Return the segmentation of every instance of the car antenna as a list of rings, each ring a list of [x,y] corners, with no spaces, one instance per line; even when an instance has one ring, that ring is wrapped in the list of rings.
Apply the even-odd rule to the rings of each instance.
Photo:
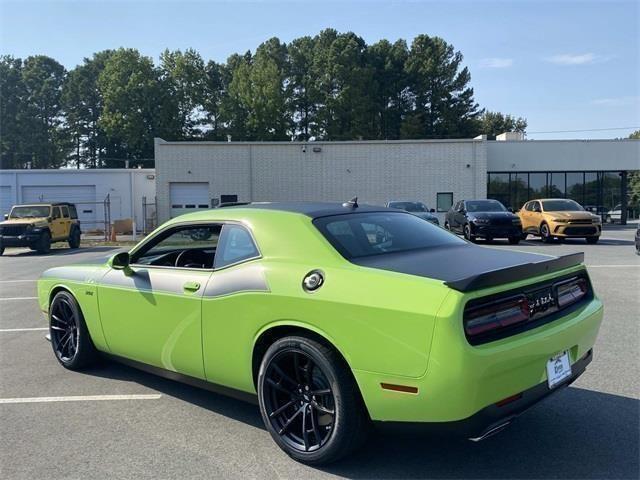
[[[358,208],[358,197],[357,196],[346,202],[341,205],[344,207]]]

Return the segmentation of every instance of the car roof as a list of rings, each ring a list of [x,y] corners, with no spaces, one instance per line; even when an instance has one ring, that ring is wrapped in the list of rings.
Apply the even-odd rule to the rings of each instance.
[[[68,202],[41,202],[37,203],[33,203],[19,204],[13,205],[14,207],[31,206],[59,206],[63,205],[70,206],[74,206],[75,204]]]
[[[224,209],[228,211],[238,209],[261,210],[268,210],[288,212],[301,214],[312,218],[316,218],[343,214],[354,213],[389,212],[398,213],[398,210],[381,206],[358,204],[355,207],[347,202],[343,204],[339,202],[254,202],[244,205],[239,205],[225,206]]]

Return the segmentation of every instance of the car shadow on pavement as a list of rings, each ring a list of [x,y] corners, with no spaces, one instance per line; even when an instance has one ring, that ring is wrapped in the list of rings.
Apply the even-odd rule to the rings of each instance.
[[[365,449],[346,461],[324,470],[331,473],[352,478],[382,479],[399,478],[572,478],[579,479],[639,478],[639,456],[640,400],[571,387],[541,403],[519,418],[506,430],[479,443],[461,439],[436,438],[426,433],[395,433],[392,437],[381,431],[375,434]]]
[[[427,478],[481,478],[486,479],[529,478],[615,479],[622,478],[638,478],[640,467],[639,431],[640,427],[640,400],[570,386],[533,408],[515,421],[513,425],[502,432],[479,443],[474,443],[465,439],[441,437],[411,428],[404,430],[376,428],[365,446],[349,458],[320,470],[349,478],[374,479]],[[107,363],[86,372],[88,374],[138,383],[166,395],[171,396],[260,429],[265,429],[257,406],[163,378],[112,362]]]

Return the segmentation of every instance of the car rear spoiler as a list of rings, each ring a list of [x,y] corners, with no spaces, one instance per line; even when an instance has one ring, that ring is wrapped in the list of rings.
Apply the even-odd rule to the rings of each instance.
[[[504,284],[524,280],[536,276],[554,272],[579,265],[584,262],[584,253],[581,252],[543,260],[543,261],[527,263],[485,272],[458,279],[444,282],[448,287],[463,292],[478,290]]]

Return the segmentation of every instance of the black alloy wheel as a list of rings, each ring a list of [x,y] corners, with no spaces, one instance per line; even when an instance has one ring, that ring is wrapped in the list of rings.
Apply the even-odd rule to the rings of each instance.
[[[335,404],[333,392],[325,375],[309,356],[302,351],[290,350],[281,353],[271,361],[265,373],[265,393],[264,398],[265,408],[273,427],[286,443],[294,449],[307,452],[317,450],[325,444],[333,432],[335,413]]]
[[[97,358],[97,352],[90,338],[83,315],[74,297],[68,291],[59,291],[54,298],[49,309],[49,328],[52,347],[57,360],[65,367],[74,370],[82,368],[92,363]]]
[[[317,465],[330,463],[348,454],[362,443],[368,430],[368,420],[358,388],[348,368],[332,348],[305,337],[284,337],[269,347],[261,363],[257,387],[261,414],[267,429],[278,446],[294,459],[307,464]]]
[[[552,239],[550,232],[549,227],[546,223],[542,223],[540,227],[540,233],[541,239],[543,243],[549,243],[553,240]]]
[[[464,225],[463,234],[464,232],[464,238],[468,240],[468,241],[475,242],[476,238],[475,236],[471,234],[471,228],[469,224],[468,223]]]
[[[520,243],[521,237],[519,236],[515,236],[513,237],[508,237],[509,244],[516,245]]]

